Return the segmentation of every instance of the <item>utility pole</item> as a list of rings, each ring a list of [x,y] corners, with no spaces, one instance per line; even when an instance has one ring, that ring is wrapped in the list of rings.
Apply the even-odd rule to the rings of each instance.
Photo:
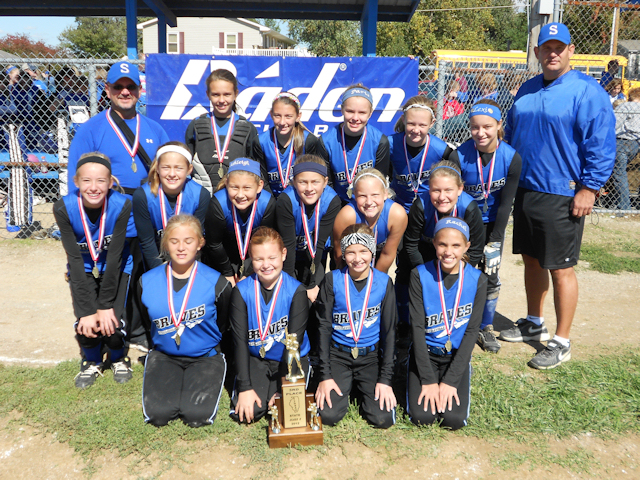
[[[531,5],[529,28],[529,37],[527,57],[528,69],[531,71],[537,71],[539,67],[537,59],[535,55],[534,48],[538,43],[538,39],[541,27],[549,22],[552,15],[554,15],[555,9],[554,0],[536,0],[532,0]],[[558,2],[562,0],[555,0]]]

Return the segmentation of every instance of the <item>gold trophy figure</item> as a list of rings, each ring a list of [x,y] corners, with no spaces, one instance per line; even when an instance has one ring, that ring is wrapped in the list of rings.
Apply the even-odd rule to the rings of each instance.
[[[316,403],[315,402],[310,404],[307,410],[308,411],[310,412],[310,421],[309,425],[312,430],[316,431],[320,429],[320,427],[318,417],[318,408]]]
[[[287,381],[294,383],[301,379],[305,378],[301,363],[299,349],[299,343],[295,334],[289,334],[287,326],[285,329],[285,340],[282,342],[285,346],[287,350],[287,363],[288,373],[285,377]],[[299,373],[295,375],[292,374],[292,369],[294,358],[299,370]]]
[[[273,433],[280,433],[281,429],[281,425],[279,421],[278,414],[278,408],[275,404],[270,407],[269,413],[271,416],[271,429]]]

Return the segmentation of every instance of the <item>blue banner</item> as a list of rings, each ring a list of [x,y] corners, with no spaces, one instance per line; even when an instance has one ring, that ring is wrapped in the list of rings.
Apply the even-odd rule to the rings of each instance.
[[[280,91],[288,91],[298,95],[302,104],[302,121],[315,135],[320,135],[342,120],[340,109],[340,97],[345,88],[359,82],[371,89],[374,100],[374,112],[369,122],[388,135],[392,134],[394,125],[400,115],[399,110],[407,99],[418,94],[418,60],[409,58],[367,57],[302,58],[296,57],[220,56],[152,54],[146,60],[147,115],[161,124],[172,140],[184,140],[184,132],[192,119],[210,111],[210,103],[206,94],[205,80],[212,71],[219,68],[228,69],[237,76],[240,93],[236,102],[242,109],[241,113],[256,126],[260,133],[273,125],[269,113],[273,99]]]

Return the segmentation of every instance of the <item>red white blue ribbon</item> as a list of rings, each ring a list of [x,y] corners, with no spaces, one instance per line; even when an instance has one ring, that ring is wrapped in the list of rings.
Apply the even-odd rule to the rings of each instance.
[[[222,165],[231,140],[234,128],[235,118],[235,114],[232,113],[230,120],[228,129],[225,137],[225,141],[222,150],[220,147],[220,141],[216,125],[215,117],[213,114],[211,117],[211,122],[212,128],[219,164]]]
[[[277,302],[278,295],[282,285],[283,277],[282,272],[275,287],[275,291],[271,300],[271,305],[268,312],[266,323],[263,329],[261,311],[262,297],[260,293],[260,284],[256,273],[254,281],[255,296],[256,312],[256,316],[258,324],[260,339],[263,343],[268,333],[269,329]]]
[[[111,117],[111,108],[107,113],[106,117],[110,125],[120,140],[122,144],[133,160],[136,157],[140,142],[139,143],[140,125],[140,115],[136,113],[136,131],[135,135],[134,144],[132,148],[124,135],[114,122]]]
[[[486,201],[489,196],[491,189],[493,173],[494,171],[496,154],[499,146],[499,141],[496,146],[496,150],[494,152],[491,160],[489,164],[490,165],[488,178],[487,183],[485,188],[483,171],[483,167],[481,158],[479,150],[477,152],[477,164],[480,184],[482,191],[483,196]]]
[[[356,345],[360,337],[363,327],[367,311],[368,303],[372,287],[372,282],[374,273],[374,269],[370,269],[368,281],[366,287],[365,298],[362,307],[358,326],[356,327],[353,317],[353,313],[351,307],[349,288],[349,284],[351,280],[347,268],[344,275],[345,289],[347,309],[348,318],[353,338]]]
[[[96,264],[102,249],[105,235],[106,217],[108,199],[105,197],[102,207],[98,237],[98,246],[95,248],[89,227],[89,222],[86,216],[86,213],[83,206],[80,193],[78,195],[78,205],[82,224],[90,255],[95,265]]]
[[[421,184],[421,178],[425,162],[429,148],[430,144],[430,135],[427,134],[427,138],[425,146],[423,151],[422,158],[420,164],[419,170],[417,173],[417,183],[418,184],[414,183],[410,165],[410,161],[407,150],[406,137],[405,133],[403,146],[404,148],[405,158],[409,175],[409,179],[413,192],[417,196],[419,188]]]
[[[344,125],[341,130],[342,138],[342,144],[343,154],[345,166],[345,173],[348,184],[351,188],[354,178],[358,170],[357,170],[365,143],[367,134],[367,129],[365,125],[364,130],[361,140],[361,144],[355,161],[354,166],[350,173],[347,156],[347,150],[344,132]]]
[[[168,300],[171,319],[176,329],[179,330],[179,327],[183,319],[196,275],[198,263],[199,262],[195,261],[192,268],[187,285],[180,311],[176,319],[173,297],[174,290],[173,289],[173,278],[171,262],[167,265],[167,280]]]
[[[167,223],[171,216],[180,214],[182,201],[182,197],[183,191],[180,192],[177,198],[175,210],[174,215],[167,215],[167,210],[165,200],[167,204],[169,203],[162,189],[162,186],[160,185],[158,190],[159,196],[160,206],[162,225],[163,231],[166,227]]]
[[[456,203],[452,212],[452,215],[449,215],[455,218],[457,217],[457,205]],[[434,214],[435,214],[435,219],[436,225],[439,220],[440,218],[439,219],[437,208]]]
[[[462,288],[463,290],[464,274],[464,265],[462,261],[459,262],[459,270],[458,287],[456,295],[455,303],[450,322],[448,317],[445,298],[444,297],[444,291],[441,267],[441,263],[438,259],[438,265],[437,276],[440,300],[443,314],[443,321],[446,333],[450,337],[453,331],[461,298]]]
[[[300,199],[301,215],[303,228],[307,245],[311,256],[313,261],[315,258],[318,239],[319,231],[320,214],[319,216],[320,198],[315,205],[314,210],[315,219],[314,232],[314,240],[312,244],[311,237],[307,220],[305,208],[303,203]]]
[[[235,205],[232,205],[233,223],[237,244],[240,256],[243,263],[246,258],[250,241],[251,234],[255,216],[257,199],[253,203],[248,225],[245,234],[243,241],[241,230],[237,217],[237,211]]]
[[[289,150],[290,150],[286,168],[283,174],[283,172],[280,157],[276,132],[275,127],[273,130],[273,137],[276,160],[278,170],[282,187],[284,190],[288,185],[292,168],[294,156],[294,151],[293,138],[291,138],[291,142],[289,146]]]

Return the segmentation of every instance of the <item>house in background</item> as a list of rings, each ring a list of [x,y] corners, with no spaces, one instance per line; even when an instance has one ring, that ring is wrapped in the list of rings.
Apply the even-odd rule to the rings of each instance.
[[[195,54],[294,56],[311,56],[306,49],[294,49],[295,42],[283,34],[255,22],[241,18],[199,17],[177,17],[177,28],[167,27],[167,54]],[[137,28],[143,32],[143,54],[158,53],[158,22],[157,18],[138,24]]]

